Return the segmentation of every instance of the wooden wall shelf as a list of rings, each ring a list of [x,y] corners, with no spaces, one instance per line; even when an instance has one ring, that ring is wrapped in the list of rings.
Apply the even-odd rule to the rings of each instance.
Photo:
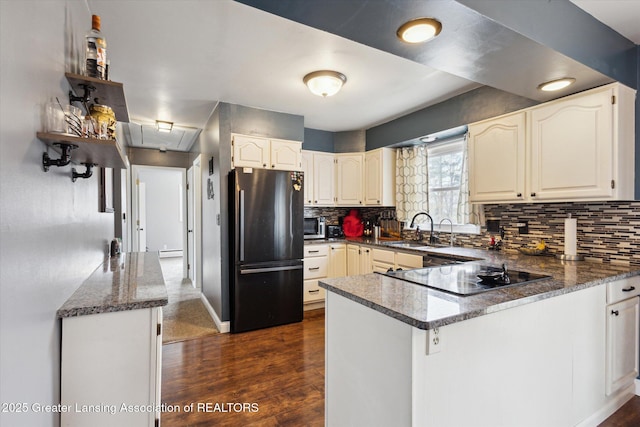
[[[83,96],[85,91],[84,86],[89,85],[95,88],[90,95],[91,103],[95,103],[111,107],[115,114],[117,122],[130,122],[122,83],[94,78],[72,73],[64,73],[76,96]]]
[[[63,144],[72,144],[79,147],[71,151],[71,158],[74,163],[93,163],[99,166],[118,169],[124,169],[128,168],[128,161],[123,147],[114,140],[105,140],[90,138],[84,138],[68,135],[52,133],[38,132],[36,137],[61,154],[61,149],[54,143]]]

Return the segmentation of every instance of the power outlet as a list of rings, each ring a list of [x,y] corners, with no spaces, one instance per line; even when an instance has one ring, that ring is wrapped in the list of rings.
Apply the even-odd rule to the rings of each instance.
[[[435,329],[427,330],[426,349],[426,355],[430,355],[432,354],[439,353],[442,349],[443,345],[441,329],[437,328],[433,328]]]
[[[518,233],[521,234],[529,234],[528,223],[527,221],[522,221],[520,222],[515,224],[518,229]]]

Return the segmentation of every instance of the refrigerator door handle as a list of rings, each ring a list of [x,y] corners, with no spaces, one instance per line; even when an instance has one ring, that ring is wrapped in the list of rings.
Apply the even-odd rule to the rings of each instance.
[[[240,189],[239,210],[239,251],[240,249],[239,260],[244,262],[245,256],[245,245],[244,241],[245,221],[245,215],[244,211],[245,207],[245,191]]]
[[[297,265],[293,266],[275,267],[270,267],[251,269],[241,269],[239,274],[251,274],[271,272],[285,271],[298,270],[303,268],[303,265]]]

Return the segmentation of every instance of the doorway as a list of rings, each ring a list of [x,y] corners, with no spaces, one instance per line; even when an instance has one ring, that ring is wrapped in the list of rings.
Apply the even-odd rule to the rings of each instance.
[[[187,210],[186,195],[186,170],[182,168],[132,165],[131,193],[130,232],[132,250],[141,252],[152,251],[158,251],[161,257],[183,257],[186,248],[187,236],[186,214]],[[184,270],[186,276],[186,262]]]

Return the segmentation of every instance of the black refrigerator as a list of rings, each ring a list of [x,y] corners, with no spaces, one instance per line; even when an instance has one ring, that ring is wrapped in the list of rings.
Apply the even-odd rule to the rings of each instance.
[[[229,173],[229,214],[230,283],[231,332],[241,332],[301,321],[303,317],[303,202],[303,172],[246,168],[237,168]]]

